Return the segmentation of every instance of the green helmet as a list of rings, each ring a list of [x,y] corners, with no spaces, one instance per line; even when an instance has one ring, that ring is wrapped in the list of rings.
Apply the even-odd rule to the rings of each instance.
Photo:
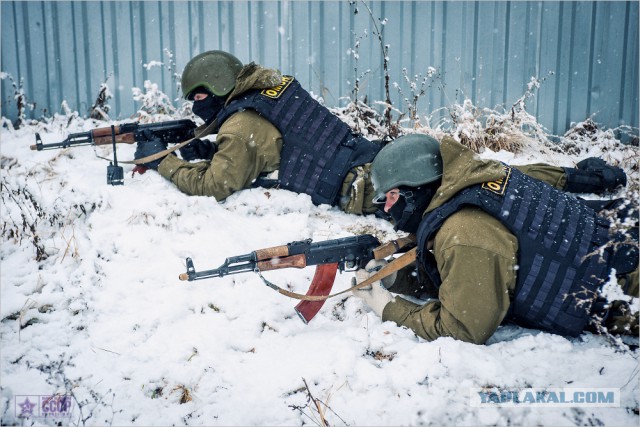
[[[383,147],[372,162],[371,173],[372,183],[376,192],[375,200],[383,200],[387,191],[402,186],[417,187],[438,180],[442,175],[443,169],[439,142],[430,136],[419,134],[409,134],[392,141]]]
[[[223,51],[214,50],[202,53],[191,59],[186,65],[182,74],[181,85],[183,94],[186,99],[192,99],[194,90],[201,87],[206,89],[213,94],[217,96],[225,96],[231,92],[235,86],[236,79],[243,65],[235,56]]]

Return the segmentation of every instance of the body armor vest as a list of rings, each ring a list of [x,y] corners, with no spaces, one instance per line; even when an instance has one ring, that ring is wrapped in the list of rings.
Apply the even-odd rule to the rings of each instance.
[[[338,193],[345,177],[351,168],[371,162],[382,146],[352,132],[347,125],[318,102],[291,76],[283,76],[281,84],[273,88],[249,91],[223,108],[216,118],[219,126],[234,113],[246,109],[255,110],[275,126],[282,133],[283,143],[278,179],[279,187],[296,192],[309,194],[316,205],[323,204],[337,205]]]
[[[595,211],[575,198],[505,165],[505,177],[500,180],[471,186],[458,193],[451,199],[425,216],[417,232],[419,253],[418,258],[427,274],[436,285],[440,286],[441,281],[433,255],[425,249],[427,243],[436,233],[448,217],[465,206],[477,206],[500,221],[517,237],[519,245],[516,291],[511,301],[508,317],[520,325],[575,337],[583,330],[589,319],[591,305],[601,285],[607,281],[612,268],[616,268],[617,273],[629,272],[636,268],[638,260],[637,246],[623,244],[615,250],[611,247],[599,250],[608,241],[624,241],[624,235],[609,235],[609,221],[596,215]]]

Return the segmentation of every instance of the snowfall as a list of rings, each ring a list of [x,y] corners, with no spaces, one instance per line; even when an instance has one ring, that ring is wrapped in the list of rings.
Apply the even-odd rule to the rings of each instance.
[[[239,192],[220,203],[210,197],[187,196],[154,171],[131,177],[132,164],[125,164],[124,186],[109,186],[105,173],[112,148],[84,146],[59,150],[31,151],[37,132],[45,143],[58,142],[71,133],[121,122],[83,119],[76,113],[56,116],[14,129],[9,119],[1,119],[2,191],[0,413],[2,425],[222,425],[226,426],[365,425],[531,425],[560,426],[583,425],[631,426],[639,424],[638,338],[620,341],[586,332],[575,339],[509,325],[501,326],[485,345],[475,345],[444,337],[428,343],[408,329],[382,320],[359,300],[349,294],[329,299],[315,318],[305,325],[293,310],[297,302],[273,291],[254,272],[191,282],[178,280],[189,256],[198,270],[216,268],[228,257],[304,239],[318,241],[371,233],[384,242],[398,237],[391,224],[373,216],[348,215],[331,206],[314,206],[308,196],[277,189],[256,188]],[[560,148],[531,136],[518,152],[483,150],[480,156],[517,164],[541,162],[570,167],[585,157],[597,156],[625,168],[632,183],[638,180],[638,146],[622,144],[610,130],[597,129],[554,138]],[[620,407],[471,405],[474,388],[508,389],[619,389]],[[51,417],[25,416],[22,404],[26,398],[59,394],[71,398],[71,411]],[[307,292],[315,267],[264,272],[266,279],[299,294]],[[338,274],[332,291],[350,288],[353,271]],[[119,143],[118,159],[132,160],[135,147]],[[406,127],[404,131],[442,134],[443,129]],[[453,133],[477,132],[460,121]],[[168,117],[147,115],[144,120],[159,121]],[[638,196],[625,189],[613,196]]]

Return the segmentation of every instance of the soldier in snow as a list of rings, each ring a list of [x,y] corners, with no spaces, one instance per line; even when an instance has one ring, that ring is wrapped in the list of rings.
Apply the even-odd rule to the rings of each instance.
[[[368,214],[376,212],[377,208],[372,202],[374,192],[370,177],[371,162],[382,146],[352,132],[347,125],[314,99],[294,78],[252,63],[244,65],[233,55],[220,51],[208,51],[196,56],[187,63],[183,72],[181,86],[185,98],[193,101],[193,112],[206,122],[196,132],[197,136],[217,134],[214,143],[205,138],[195,140],[180,150],[183,160],[172,154],[145,164],[173,182],[185,194],[211,196],[220,202],[238,190],[260,186],[274,186],[310,195],[314,203],[338,206],[345,212],[356,214]],[[589,175],[586,182],[581,182],[585,171],[538,164],[528,166],[525,172],[537,178],[546,180],[558,188],[567,191],[600,190],[614,186],[621,178],[614,174],[599,176]],[[159,140],[139,145],[134,158],[139,159],[164,151],[165,147]],[[276,182],[264,178],[277,170]],[[190,161],[203,158],[201,162]]]
[[[315,100],[294,78],[252,63],[244,65],[233,55],[220,51],[207,51],[190,59],[182,75],[182,90],[185,98],[194,101],[192,111],[206,122],[195,134],[217,134],[215,143],[204,139],[195,140],[180,151],[184,161],[172,156],[144,165],[156,169],[186,194],[214,196],[220,202],[238,190],[267,184],[309,195],[315,204],[339,205],[343,210],[358,214],[374,213],[376,209],[371,203],[373,193],[370,185],[365,188],[364,181],[372,160],[382,146],[352,132],[348,125]],[[154,154],[165,149],[161,144],[141,144],[135,159]],[[279,174],[275,183],[262,179],[277,169]],[[205,159],[203,162],[189,163],[195,159]]]
[[[628,306],[624,301],[603,302],[600,295],[603,284],[618,282],[625,294],[638,298],[638,236],[637,213],[630,217],[636,222],[629,235],[610,231],[610,220],[600,216],[585,202],[558,190],[558,179],[581,175],[586,184],[590,177],[623,173],[597,159],[589,159],[560,177],[551,174],[533,179],[524,173],[527,169],[481,158],[451,138],[444,138],[441,144],[428,136],[408,135],[391,142],[380,151],[373,162],[371,170],[376,199],[393,218],[398,229],[417,235],[417,265],[407,267],[367,288],[354,291],[382,318],[410,328],[418,335],[428,340],[446,336],[478,344],[484,343],[504,321],[512,321],[524,327],[540,329],[568,336],[579,335],[595,316],[613,333],[638,334],[638,314],[630,315]],[[391,292],[417,297],[431,288],[432,299],[419,304],[400,297],[394,297]],[[367,268],[355,272],[360,282],[371,276],[379,261],[371,261]]]

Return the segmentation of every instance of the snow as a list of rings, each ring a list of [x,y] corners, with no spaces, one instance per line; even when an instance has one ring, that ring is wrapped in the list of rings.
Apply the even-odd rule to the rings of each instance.
[[[71,394],[74,400],[72,417],[62,419],[63,425],[283,425],[322,424],[308,393],[320,401],[327,422],[332,425],[638,425],[638,350],[614,345],[604,337],[585,333],[574,339],[512,326],[502,326],[486,345],[473,345],[445,337],[429,343],[415,336],[411,331],[379,318],[354,297],[332,298],[308,325],[303,324],[292,308],[297,303],[271,290],[253,273],[193,282],[178,281],[186,257],[192,257],[198,270],[216,268],[226,257],[308,238],[323,240],[373,232],[383,242],[397,236],[390,224],[373,217],[352,216],[327,206],[313,206],[309,197],[282,190],[253,189],[236,193],[220,204],[211,198],[186,196],[153,171],[131,177],[131,165],[125,165],[125,186],[106,185],[106,161],[97,158],[92,147],[37,152],[28,150],[37,130],[45,143],[63,140],[67,133],[110,124],[73,118],[68,129],[65,116],[46,124],[35,124],[15,130],[2,127],[2,224],[0,325],[1,343],[0,412],[3,424],[55,424],[56,419],[17,419],[16,396]],[[517,408],[470,407],[469,391],[475,387],[546,388],[569,387],[620,388],[620,408]],[[622,147],[603,131],[597,141],[576,154],[555,152],[540,144],[528,144],[520,154],[486,150],[480,155],[517,164],[539,161],[567,166],[593,154],[621,163],[637,179],[637,147]],[[314,268],[265,272],[270,281],[296,292],[306,293]],[[353,272],[338,275],[333,291],[348,289]],[[132,159],[135,146],[118,145],[118,159]],[[36,260],[35,234],[46,253],[46,259]],[[110,147],[94,149],[99,155],[110,157]],[[22,224],[36,224],[33,233]]]

